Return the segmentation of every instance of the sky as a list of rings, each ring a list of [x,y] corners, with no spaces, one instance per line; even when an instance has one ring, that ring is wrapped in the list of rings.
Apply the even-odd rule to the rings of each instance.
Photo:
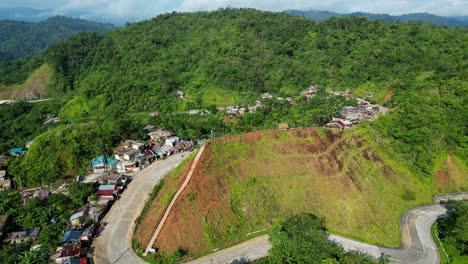
[[[289,9],[306,10],[323,10],[344,13],[356,12],[385,13],[396,15],[411,13],[426,12],[443,16],[468,16],[468,0],[343,0],[229,0],[0,0],[0,8],[24,7],[44,10],[40,16],[64,15],[93,20],[113,22],[122,21],[132,22],[153,17],[159,14],[174,11],[186,11],[215,10],[222,7],[248,7],[272,11],[280,11]]]

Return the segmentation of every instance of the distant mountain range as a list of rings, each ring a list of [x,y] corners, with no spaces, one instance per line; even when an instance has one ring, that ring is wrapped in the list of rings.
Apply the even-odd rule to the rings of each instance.
[[[50,45],[61,41],[74,35],[84,32],[91,32],[104,33],[116,28],[111,24],[104,24],[81,19],[77,19],[60,16],[55,16],[40,22],[24,22],[9,20],[0,20],[0,59],[15,59],[34,55],[45,49]]]
[[[437,16],[432,14],[426,13],[418,13],[406,14],[397,16],[393,16],[386,14],[376,14],[361,12],[359,12],[344,14],[326,11],[320,11],[312,10],[308,11],[292,10],[287,10],[283,12],[287,13],[301,16],[318,21],[322,21],[332,17],[356,16],[360,16],[365,17],[371,20],[379,20],[385,22],[398,22],[407,23],[412,21],[419,22],[429,23],[437,25],[441,25],[451,27],[468,27],[468,16],[445,17],[441,16]]]

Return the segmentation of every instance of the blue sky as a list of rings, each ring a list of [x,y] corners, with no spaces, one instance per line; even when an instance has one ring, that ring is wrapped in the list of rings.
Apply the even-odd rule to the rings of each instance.
[[[264,10],[279,11],[288,9],[311,10],[324,10],[345,13],[359,11],[377,13],[388,13],[394,15],[419,12],[427,12],[443,16],[468,15],[468,0],[349,0],[232,0],[12,0],[0,0],[0,7],[26,7],[44,10],[42,16],[65,15],[101,21],[134,21],[153,17],[159,14],[172,11],[187,11],[214,10],[225,6],[238,7],[250,7]]]

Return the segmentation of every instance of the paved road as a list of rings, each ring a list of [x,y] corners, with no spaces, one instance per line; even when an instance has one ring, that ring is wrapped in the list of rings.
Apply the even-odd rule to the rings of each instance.
[[[439,254],[430,234],[430,228],[437,218],[446,214],[446,209],[442,206],[438,204],[433,204],[414,208],[406,212],[401,218],[400,222],[402,233],[402,246],[398,248],[388,248],[375,246],[336,235],[330,234],[329,239],[337,242],[343,246],[346,250],[359,250],[377,258],[385,255],[389,257],[391,262],[398,263],[411,263],[432,264],[439,263]],[[233,263],[240,264],[266,257],[271,246],[268,241],[268,236],[264,235],[238,245],[192,261],[191,264],[210,263],[214,264],[227,263]]]
[[[142,171],[135,174],[132,181],[122,195],[121,199],[116,202],[103,220],[108,222],[108,223],[101,235],[94,242],[95,249],[93,255],[95,263],[103,263],[107,264],[111,263],[132,264],[132,263],[139,264],[145,262],[137,257],[131,248],[131,241],[133,233],[133,224],[140,213],[153,186],[163,178],[167,172],[178,165],[185,158],[188,156],[186,152],[183,158],[181,154],[177,154],[161,161],[157,161]]]

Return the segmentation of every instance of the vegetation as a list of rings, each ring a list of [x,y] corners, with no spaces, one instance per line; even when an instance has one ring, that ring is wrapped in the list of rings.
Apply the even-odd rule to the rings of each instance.
[[[361,12],[357,12],[345,14],[338,13],[326,11],[317,11],[313,10],[307,11],[291,10],[287,10],[286,13],[298,15],[317,21],[323,21],[329,18],[334,17],[365,17],[370,20],[377,20],[389,23],[400,23],[421,22],[452,27],[468,27],[468,23],[466,20],[460,19],[456,17],[443,17],[426,13],[418,13],[406,14],[395,16],[390,15],[386,14],[377,14]]]
[[[415,174],[392,157],[378,154],[381,150],[380,143],[366,140],[358,129],[352,129],[341,132],[321,129],[297,129],[290,131],[261,131],[214,139],[207,147],[190,183],[173,208],[174,212],[167,219],[171,228],[164,229],[153,246],[168,254],[179,247],[186,248],[190,256],[202,255],[216,248],[224,248],[251,238],[248,234],[269,228],[289,216],[304,213],[311,213],[323,216],[332,232],[371,243],[398,246],[400,241],[399,219],[401,214],[414,206],[431,202],[433,193],[466,189],[468,185],[465,177],[460,181],[454,181],[450,189],[432,183],[419,174]],[[163,187],[153,206],[151,216],[143,218],[142,222],[153,223],[150,219],[157,219],[161,212],[157,210],[164,201],[164,197],[174,189]],[[137,232],[137,239],[147,242],[145,232]],[[467,175],[468,169],[459,163],[462,175]]]
[[[93,32],[104,33],[111,30],[115,27],[110,24],[103,24],[86,20],[69,18],[61,16],[55,16],[43,21],[35,23],[25,22],[20,22],[9,20],[0,20],[0,58],[7,59],[13,59],[32,56],[41,52],[51,45],[82,32]]]
[[[52,193],[44,201],[36,197],[30,199],[23,205],[20,199],[20,193],[0,191],[0,215],[8,215],[13,223],[13,228],[28,228],[41,227],[37,243],[41,245],[40,250],[30,250],[31,244],[11,245],[5,246],[0,252],[2,263],[8,264],[19,263],[48,263],[48,258],[47,253],[51,253],[55,250],[62,235],[69,225],[69,220],[72,210],[77,207],[83,205],[84,197],[94,192],[94,188],[86,184],[73,182],[68,190],[69,196]]]
[[[325,223],[323,219],[311,214],[302,214],[289,217],[274,227],[270,232],[270,236],[269,240],[273,247],[269,250],[270,256],[258,262],[261,263],[330,263],[379,263],[371,257],[355,252],[345,253],[343,248],[327,239]]]
[[[451,202],[448,217],[439,219],[437,223],[435,231],[437,236],[440,240],[443,248],[443,252],[440,252],[441,255],[445,253],[448,255],[448,260],[444,263],[465,263],[468,259],[468,201],[461,201],[459,202]]]

